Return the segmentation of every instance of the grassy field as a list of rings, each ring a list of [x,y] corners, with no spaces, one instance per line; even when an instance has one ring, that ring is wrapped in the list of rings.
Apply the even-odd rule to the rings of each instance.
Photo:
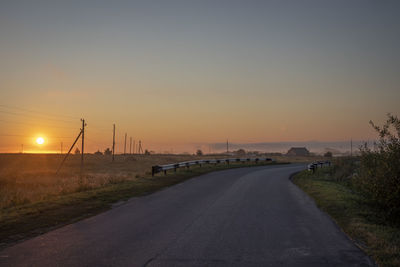
[[[372,206],[370,202],[361,195],[352,190],[351,186],[345,181],[339,181],[332,178],[332,169],[325,168],[313,174],[309,172],[305,171],[298,174],[293,178],[294,183],[296,184],[312,197],[320,208],[328,213],[347,234],[354,240],[356,244],[375,260],[381,266],[400,266],[400,226],[391,224],[384,219],[382,212]]]
[[[199,157],[187,155],[159,155],[153,156],[137,155],[129,156],[117,155],[113,163],[110,156],[94,155],[85,155],[85,170],[84,175],[80,177],[80,155],[71,155],[68,159],[58,175],[55,174],[63,156],[52,154],[4,154],[0,156],[0,209],[7,208],[22,204],[26,204],[45,200],[52,197],[61,195],[90,190],[126,181],[132,181],[136,178],[150,173],[152,165],[172,163],[181,161],[192,160]]]

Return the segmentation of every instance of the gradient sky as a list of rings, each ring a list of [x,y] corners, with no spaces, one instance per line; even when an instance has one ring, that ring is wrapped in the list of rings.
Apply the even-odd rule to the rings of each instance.
[[[136,140],[141,139],[146,147],[159,151],[174,148],[176,152],[190,149],[192,144],[222,142],[227,139],[239,143],[318,140],[316,141],[367,140],[375,136],[368,123],[369,119],[381,124],[388,111],[400,116],[400,1],[218,1],[13,1],[0,1],[0,152],[19,151],[22,142],[28,151],[58,150],[60,141],[69,146],[79,131],[81,116],[87,120],[87,142],[88,152],[111,146],[112,123],[117,125],[118,150],[121,151],[125,131]],[[46,146],[36,147],[33,141],[39,134],[46,137]]]

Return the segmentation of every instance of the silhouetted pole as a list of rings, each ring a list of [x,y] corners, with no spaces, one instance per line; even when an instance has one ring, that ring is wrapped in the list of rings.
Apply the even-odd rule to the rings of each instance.
[[[115,124],[113,124],[113,135],[112,150],[112,161],[114,161],[115,149]]]
[[[351,147],[351,156],[352,158],[352,153],[353,149],[352,138],[350,143]]]
[[[126,145],[127,137],[127,133],[125,133],[125,137],[124,146],[124,156],[126,153]]]
[[[228,138],[226,144],[227,153],[229,153],[229,147]]]
[[[132,149],[134,155],[135,153],[135,140],[133,140],[133,144]]]
[[[84,166],[84,134],[86,123],[85,125],[85,121],[84,119],[80,119],[82,120],[82,130],[81,128],[82,135],[81,152],[81,174],[82,174]]]
[[[129,154],[132,154],[132,137],[130,137],[130,141]]]
[[[82,134],[82,128],[79,134],[72,145],[67,153],[64,158],[56,172],[57,175],[59,171],[63,165],[66,159],[77,142],[79,138]]]
[[[141,142],[141,140],[139,140],[139,146],[138,151],[140,155],[142,151],[143,153]]]

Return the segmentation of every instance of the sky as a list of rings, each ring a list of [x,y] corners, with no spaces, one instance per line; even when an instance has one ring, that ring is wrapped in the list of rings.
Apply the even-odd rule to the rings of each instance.
[[[292,142],[341,142],[347,140],[371,140],[376,136],[368,120],[381,124],[389,112],[400,116],[400,1],[250,1],[189,1],[36,1],[0,0],[0,152],[20,152],[23,146],[26,152],[58,152],[62,141],[65,150],[71,145],[80,130],[82,117],[87,123],[85,137],[86,149],[90,152],[112,146],[112,124],[116,123],[117,151],[122,153],[125,133],[136,141],[141,140],[144,147],[154,151],[191,152],[204,145],[229,141],[233,143]],[[39,135],[45,137],[45,144],[39,145],[34,142]]]

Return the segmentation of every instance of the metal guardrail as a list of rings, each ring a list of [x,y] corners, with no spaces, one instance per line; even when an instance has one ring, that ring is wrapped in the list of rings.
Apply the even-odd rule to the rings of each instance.
[[[164,172],[165,175],[167,171],[172,169],[176,172],[177,169],[183,167],[189,168],[191,166],[196,165],[200,165],[200,167],[204,164],[214,164],[225,163],[229,164],[231,162],[256,162],[256,163],[264,161],[273,161],[273,159],[269,158],[227,158],[225,159],[211,159],[199,160],[189,161],[171,164],[162,165],[158,165],[152,166],[152,175],[153,177],[156,173],[163,172]]]
[[[308,165],[308,170],[313,172],[314,174],[315,172],[315,170],[320,166],[321,168],[325,165],[331,166],[331,162],[329,161],[316,161],[318,162],[314,162]]]

